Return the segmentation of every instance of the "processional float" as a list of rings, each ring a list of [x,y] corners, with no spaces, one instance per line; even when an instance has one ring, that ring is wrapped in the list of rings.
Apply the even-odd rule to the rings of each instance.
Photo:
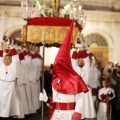
[[[25,46],[27,45],[27,41],[28,42],[36,44],[44,46],[43,47],[43,53],[42,58],[43,56],[42,73],[42,91],[43,93],[44,83],[44,67],[45,51],[45,46],[49,47],[50,46],[54,46],[59,47],[62,43],[67,32],[72,22],[73,21],[67,18],[55,17],[36,17],[28,20],[26,25],[23,26],[22,34],[23,44]],[[73,30],[71,47],[74,47],[74,41],[75,41],[78,34],[79,33],[81,32],[82,28],[82,27],[78,22],[74,22],[74,28]],[[42,101],[41,108],[42,108],[42,112],[41,116],[42,120],[43,120],[43,117],[44,105]]]

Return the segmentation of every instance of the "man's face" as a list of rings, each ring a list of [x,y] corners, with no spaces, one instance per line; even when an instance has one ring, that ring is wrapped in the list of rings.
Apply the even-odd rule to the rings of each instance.
[[[4,63],[6,66],[10,65],[12,61],[12,57],[10,56],[5,56],[4,59]]]
[[[36,49],[36,52],[39,52],[40,49],[37,45],[35,49]]]
[[[33,45],[32,48],[32,50],[35,50],[35,45]]]
[[[84,62],[83,58],[78,58],[78,65],[79,67],[83,67],[84,66]]]

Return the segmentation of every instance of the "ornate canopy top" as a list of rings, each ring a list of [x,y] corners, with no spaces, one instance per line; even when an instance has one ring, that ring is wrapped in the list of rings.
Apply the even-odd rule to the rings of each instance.
[[[42,42],[45,41],[47,46],[59,46],[61,45],[68,30],[73,20],[71,20],[67,18],[55,17],[34,17],[36,18],[32,18],[27,21],[27,26],[24,26],[23,29],[23,41],[24,43],[29,42],[37,44],[40,44],[40,46]],[[73,44],[76,39],[78,32],[81,32],[82,28],[82,26],[78,23],[75,21],[74,27],[72,35],[72,42]]]

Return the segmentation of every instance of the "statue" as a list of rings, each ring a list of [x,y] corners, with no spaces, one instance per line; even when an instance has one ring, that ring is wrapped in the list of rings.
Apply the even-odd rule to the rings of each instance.
[[[59,16],[59,12],[60,4],[60,0],[52,0],[53,13],[53,16]]]

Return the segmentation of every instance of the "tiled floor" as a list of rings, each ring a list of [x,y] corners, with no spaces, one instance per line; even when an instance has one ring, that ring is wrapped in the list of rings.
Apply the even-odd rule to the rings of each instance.
[[[40,110],[35,114],[33,114],[30,118],[29,116],[27,120],[42,120],[41,110]],[[48,114],[48,112],[46,110],[44,113],[43,120],[46,120],[46,118]]]
[[[23,119],[13,118],[0,118],[0,120],[42,120],[46,120],[47,115],[44,115],[43,119],[42,118],[39,110],[36,114],[31,115],[27,116]]]

